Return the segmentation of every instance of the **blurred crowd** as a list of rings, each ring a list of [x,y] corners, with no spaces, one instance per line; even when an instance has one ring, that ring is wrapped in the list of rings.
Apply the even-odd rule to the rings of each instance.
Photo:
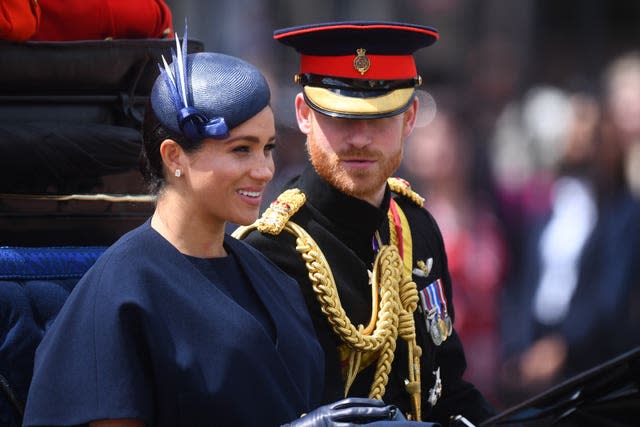
[[[402,172],[427,199],[426,204],[442,227],[454,285],[456,324],[468,356],[468,376],[500,407],[510,406],[640,345],[640,161],[640,52],[631,51],[618,56],[603,70],[597,90],[541,85],[530,87],[521,98],[513,99],[496,115],[494,128],[484,141],[476,140],[458,104],[444,93],[433,90],[438,113],[412,135],[406,147],[407,153]]]

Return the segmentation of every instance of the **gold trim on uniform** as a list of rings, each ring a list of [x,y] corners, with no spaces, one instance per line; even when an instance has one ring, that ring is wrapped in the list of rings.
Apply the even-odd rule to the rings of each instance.
[[[393,192],[406,197],[417,205],[423,207],[425,200],[425,198],[421,196],[416,192],[412,190],[409,182],[401,178],[395,177],[391,177],[387,179],[387,183]]]
[[[282,231],[291,217],[303,206],[306,200],[306,196],[299,189],[295,188],[287,190],[280,194],[276,200],[271,203],[269,207],[256,222],[256,226],[260,232],[276,235]]]

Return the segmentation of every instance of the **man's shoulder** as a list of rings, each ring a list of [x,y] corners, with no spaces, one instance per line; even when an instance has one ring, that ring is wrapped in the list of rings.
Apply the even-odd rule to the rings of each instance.
[[[401,178],[390,178],[388,181],[392,194],[393,199],[401,209],[412,229],[417,232],[425,232],[431,235],[434,231],[438,236],[440,233],[440,229],[433,215],[429,210],[428,197],[424,197],[413,190],[410,183],[406,180]]]
[[[413,190],[409,181],[399,177],[392,177],[387,180],[387,182],[392,193],[392,198],[401,208],[407,215],[408,220],[423,220],[426,218],[432,219],[432,216],[428,210],[427,200],[424,196]]]
[[[287,256],[278,255],[284,253],[290,254],[291,252],[295,253],[295,236],[285,229],[288,219],[284,220],[280,218],[277,223],[270,223],[267,228],[261,227],[259,222],[265,218],[264,214],[260,219],[250,226],[241,227],[231,235],[274,261],[274,258],[278,260],[277,265]]]
[[[267,258],[280,269],[290,276],[302,283],[307,275],[304,261],[296,249],[296,237],[288,231],[284,230],[276,234],[273,234],[260,231],[255,225],[244,228],[243,233],[234,233],[233,236],[255,249]]]
[[[390,189],[394,194],[396,199],[398,198],[405,199],[411,202],[415,205],[419,207],[424,207],[425,198],[413,190],[410,183],[406,180],[402,178],[398,177],[391,177],[387,179],[387,183]]]
[[[285,191],[278,196],[251,227],[256,229],[264,234],[278,235],[283,231],[289,221],[302,207],[306,200],[305,194],[297,188],[293,188]]]

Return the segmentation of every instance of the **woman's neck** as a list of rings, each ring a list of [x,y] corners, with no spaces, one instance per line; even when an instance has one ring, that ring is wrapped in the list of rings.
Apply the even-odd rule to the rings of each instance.
[[[151,223],[152,227],[183,254],[203,258],[222,257],[227,255],[223,246],[225,226],[225,222],[213,222],[189,208],[189,204],[170,194],[164,194],[158,199]]]

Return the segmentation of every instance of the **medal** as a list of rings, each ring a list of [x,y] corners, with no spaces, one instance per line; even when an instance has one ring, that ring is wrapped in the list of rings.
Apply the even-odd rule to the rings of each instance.
[[[443,338],[439,327],[439,323],[436,318],[431,321],[430,328],[430,333],[432,340],[436,346],[440,346],[443,342]]]
[[[435,406],[442,393],[442,384],[440,374],[440,366],[433,372],[435,379],[433,387],[429,390],[429,394],[428,401],[431,407]]]
[[[449,335],[448,333],[448,329],[446,325],[444,320],[442,318],[438,317],[437,321],[438,329],[442,338],[442,341],[446,341]]]
[[[438,326],[438,322],[436,317],[438,314],[438,308],[433,304],[426,287],[420,291],[419,294],[423,310],[423,314],[427,330],[429,333],[434,344],[437,346],[441,345],[442,341],[442,335]]]
[[[452,321],[448,313],[446,298],[442,286],[442,281],[438,279],[419,291],[419,294],[425,318],[425,322],[433,343],[437,346],[441,345],[452,333]]]
[[[445,316],[445,322],[447,334],[447,336],[450,336],[453,330],[452,322],[451,318],[447,313]]]
[[[451,334],[453,330],[452,322],[451,318],[448,313],[448,306],[447,301],[442,284],[441,280],[439,278],[436,282],[437,284],[436,289],[441,304],[442,312],[443,325],[444,337],[445,341]]]

